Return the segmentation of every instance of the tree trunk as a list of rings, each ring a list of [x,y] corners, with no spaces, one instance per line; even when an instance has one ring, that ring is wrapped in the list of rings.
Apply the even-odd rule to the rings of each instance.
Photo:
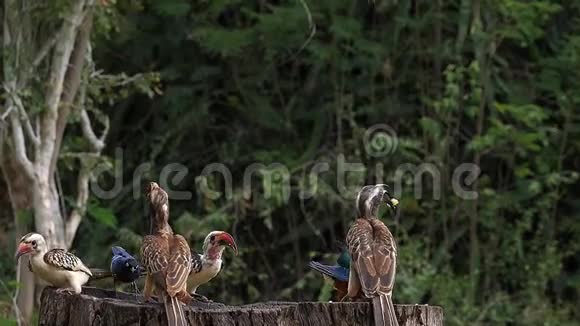
[[[16,241],[31,230],[31,223],[32,208],[30,199],[31,197],[32,181],[24,174],[19,172],[18,164],[14,160],[12,156],[5,154],[9,151],[8,144],[0,144],[0,165],[4,179],[8,189],[8,193],[10,197],[11,206],[14,217],[16,232]],[[18,319],[19,325],[26,325],[32,315],[34,305],[35,291],[35,277],[28,269],[28,257],[22,257],[19,262],[17,268],[17,280],[21,285],[15,294],[17,307],[20,307],[16,313]]]
[[[240,306],[226,306],[216,303],[195,303],[185,309],[189,325],[250,326],[271,326],[284,325],[289,326],[308,325],[317,326],[330,325],[369,326],[373,324],[372,304],[366,303],[273,302],[275,303],[262,303]],[[104,326],[133,325],[167,325],[163,305],[152,303],[142,304],[142,297],[119,292],[115,292],[97,288],[85,287],[81,295],[58,294],[53,288],[47,287],[42,294],[39,325],[46,326],[76,326],[97,325]],[[441,307],[424,305],[395,305],[399,326],[443,326],[443,311]]]

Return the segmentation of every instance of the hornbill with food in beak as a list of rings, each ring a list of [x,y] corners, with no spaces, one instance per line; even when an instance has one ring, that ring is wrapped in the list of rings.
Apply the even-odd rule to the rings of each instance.
[[[392,292],[395,279],[397,259],[397,250],[394,238],[385,224],[378,219],[378,211],[381,203],[385,203],[397,213],[398,200],[391,196],[386,185],[363,186],[357,197],[356,205],[358,216],[347,233],[347,246],[352,259],[349,277],[348,292],[348,297],[356,297],[361,291],[364,296],[372,299],[375,326],[398,326],[392,299]]]
[[[326,281],[330,283],[336,291],[336,300],[341,301],[347,297],[348,287],[348,283],[351,258],[347,250],[343,249],[337,260],[337,265],[327,265],[314,261],[310,261],[308,266],[321,273]]]
[[[21,238],[16,255],[17,260],[24,255],[29,255],[29,270],[35,274],[41,279],[51,285],[59,288],[56,292],[63,292],[80,294],[82,290],[82,286],[87,283],[89,279],[93,274],[90,269],[86,267],[80,259],[73,254],[63,249],[55,249],[49,250],[45,239],[41,234],[35,233],[28,233]]]
[[[168,320],[168,326],[185,326],[187,323],[181,302],[188,304],[191,300],[191,296],[187,292],[187,279],[191,266],[191,254],[189,246],[184,237],[174,233],[168,222],[169,216],[168,194],[154,182],[150,182],[146,190],[146,196],[150,204],[150,210],[151,228],[150,235],[145,236],[141,248],[141,255],[142,263],[147,272],[143,294],[145,300],[149,300],[154,292],[162,296]]]
[[[188,278],[188,288],[191,295],[197,298],[205,301],[209,301],[207,298],[196,293],[197,289],[200,285],[205,284],[218,275],[221,270],[222,264],[222,254],[225,248],[228,247],[232,249],[237,256],[238,252],[236,243],[234,239],[229,233],[222,231],[212,231],[205,238],[203,246],[203,254],[199,254],[192,251],[192,262],[190,274]]]

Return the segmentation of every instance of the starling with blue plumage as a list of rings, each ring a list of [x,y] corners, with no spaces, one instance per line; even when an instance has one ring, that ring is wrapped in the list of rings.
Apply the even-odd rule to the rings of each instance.
[[[336,291],[336,300],[341,301],[345,299],[347,294],[350,269],[350,263],[351,259],[347,250],[343,249],[337,260],[336,265],[328,265],[313,261],[309,262],[308,266],[322,274],[325,280],[331,284]]]
[[[118,281],[124,283],[131,283],[137,293],[139,292],[137,287],[136,282],[142,274],[144,270],[140,265],[136,258],[131,255],[123,248],[118,246],[112,247],[112,251],[111,272],[115,283]]]

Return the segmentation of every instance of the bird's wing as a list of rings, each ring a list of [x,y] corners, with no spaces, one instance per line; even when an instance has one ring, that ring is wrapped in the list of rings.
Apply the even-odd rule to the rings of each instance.
[[[347,243],[349,251],[352,257],[351,269],[354,268],[360,281],[362,290],[367,297],[372,297],[376,295],[383,286],[383,282],[387,280],[390,275],[394,276],[394,260],[386,245],[383,230],[374,230],[374,224],[370,220],[362,219],[357,219],[350,228],[347,235]],[[380,236],[375,236],[375,232],[381,233]]]
[[[308,266],[323,274],[329,276],[335,280],[344,282],[348,281],[349,273],[349,269],[339,266],[333,266],[325,265],[314,261],[310,261]]]
[[[394,238],[385,224],[377,219],[371,219],[370,222],[373,228],[374,234],[373,251],[374,265],[380,279],[378,292],[381,294],[391,294],[393,289],[395,279],[397,254],[397,250]]]
[[[170,256],[168,262],[166,278],[166,288],[169,295],[173,296],[186,288],[187,278],[190,272],[191,266],[191,251],[187,242],[183,236],[179,235],[174,235],[170,247]]]
[[[169,251],[167,241],[162,237],[154,235],[148,235],[143,238],[141,249],[141,255],[142,263],[148,273],[155,280],[155,284],[165,290],[165,273],[168,265]]]
[[[202,263],[203,265],[202,257],[201,255],[197,253],[193,250],[191,250],[191,267],[190,274],[194,274],[199,273],[202,269]]]
[[[45,263],[54,267],[65,270],[74,271],[78,271],[86,273],[87,275],[92,276],[91,271],[84,265],[80,259],[73,254],[63,249],[52,249],[45,254],[43,258]]]
[[[125,249],[119,246],[113,246],[111,248],[113,256],[131,257],[132,257]]]

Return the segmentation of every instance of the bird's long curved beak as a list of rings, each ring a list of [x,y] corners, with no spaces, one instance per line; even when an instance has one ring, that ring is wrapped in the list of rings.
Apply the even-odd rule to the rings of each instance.
[[[399,204],[399,200],[392,196],[387,185],[380,184],[376,186],[378,186],[382,188],[384,192],[383,195],[383,199],[386,203],[393,211],[395,213],[397,213],[398,206]]]
[[[151,199],[152,192],[156,190],[159,188],[158,184],[155,182],[149,182],[145,187],[145,194],[146,198]]]
[[[32,246],[31,246],[28,244],[24,243],[20,243],[16,253],[15,255],[15,259],[18,260],[21,256],[26,254],[32,251]]]
[[[234,251],[235,255],[238,255],[238,250],[237,245],[233,237],[229,233],[225,232],[222,232],[218,237],[220,243],[229,247]]]

